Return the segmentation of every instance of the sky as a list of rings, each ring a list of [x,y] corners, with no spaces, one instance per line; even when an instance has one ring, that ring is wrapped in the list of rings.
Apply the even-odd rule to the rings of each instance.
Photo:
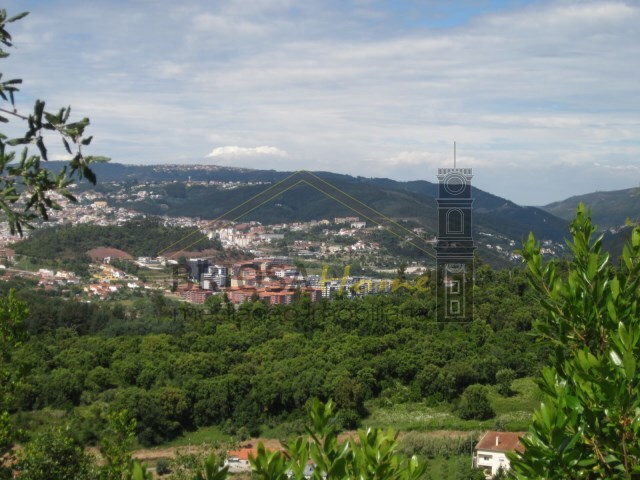
[[[3,2],[10,15],[27,10],[30,16],[9,26],[15,46],[2,64],[3,78],[25,79],[17,101],[20,111],[27,111],[37,97],[45,100],[52,111],[71,104],[75,118],[89,117],[94,141],[89,153],[108,156],[115,162],[133,164],[209,164],[261,169],[329,171],[369,177],[435,181],[438,167],[453,167],[453,145],[456,141],[457,166],[474,168],[473,185],[524,205],[541,205],[586,192],[640,187],[640,1],[415,0],[400,1],[350,0],[186,0],[176,1],[154,0],[11,0]],[[53,150],[56,158],[63,158],[63,150]]]

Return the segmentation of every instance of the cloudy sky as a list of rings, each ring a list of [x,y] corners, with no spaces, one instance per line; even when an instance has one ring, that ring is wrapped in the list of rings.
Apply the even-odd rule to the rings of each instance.
[[[82,0],[4,1],[10,15],[27,9],[31,15],[10,27],[16,47],[1,68],[5,78],[25,78],[19,104],[25,107],[36,98],[43,98],[51,108],[71,105],[76,116],[90,116],[95,137],[92,153],[110,156],[114,162],[142,164],[161,163],[203,163],[255,168],[326,170],[357,175],[436,181],[437,168],[453,164],[453,141],[457,142],[458,166],[474,167],[474,185],[522,204],[543,204],[580,193],[640,186],[640,2],[620,1],[432,0],[414,1],[336,0],[129,0],[92,1]]]

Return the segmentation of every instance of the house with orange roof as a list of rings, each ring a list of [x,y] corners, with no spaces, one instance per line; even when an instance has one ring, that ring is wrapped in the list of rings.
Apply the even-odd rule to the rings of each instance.
[[[489,479],[498,472],[501,467],[505,471],[510,470],[510,463],[506,453],[515,451],[523,453],[524,447],[520,440],[526,432],[509,432],[487,431],[482,437],[474,448],[473,457],[473,467],[483,469],[487,479]]]
[[[251,446],[249,447],[245,447],[238,450],[233,450],[228,452],[224,465],[229,468],[229,473],[246,473],[251,472],[251,465],[249,459],[250,456],[257,457],[257,448]]]

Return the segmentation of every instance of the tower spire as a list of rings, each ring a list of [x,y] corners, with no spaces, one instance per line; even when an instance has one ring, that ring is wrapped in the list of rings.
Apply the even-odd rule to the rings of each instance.
[[[454,168],[456,168],[456,143],[454,140]]]

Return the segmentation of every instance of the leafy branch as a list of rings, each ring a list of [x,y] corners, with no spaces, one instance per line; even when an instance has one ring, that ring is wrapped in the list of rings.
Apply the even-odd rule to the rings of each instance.
[[[0,71],[0,102],[5,102],[0,108],[0,123],[9,123],[11,118],[26,124],[26,132],[21,136],[10,139],[0,131],[0,208],[5,214],[11,233],[22,235],[24,227],[31,228],[35,220],[48,220],[50,210],[58,210],[62,207],[54,199],[53,193],[61,195],[73,203],[77,201],[68,188],[74,181],[86,179],[94,185],[97,177],[89,166],[96,162],[109,161],[104,157],[85,155],[82,148],[91,145],[92,136],[85,136],[85,131],[90,123],[88,117],[77,121],[70,121],[71,107],[65,107],[55,112],[45,111],[45,101],[36,100],[32,112],[25,114],[18,112],[15,102],[15,96],[23,79],[2,80],[3,75]],[[51,132],[59,136],[66,151],[72,159],[57,174],[44,167],[40,162],[49,160],[45,137],[46,132]],[[9,18],[4,8],[0,10],[0,58],[5,58],[10,55],[2,46],[9,48],[13,46],[11,34],[6,29],[7,25],[25,17],[27,11]],[[36,154],[30,153],[29,147],[38,149]],[[14,148],[21,146],[19,153]]]

